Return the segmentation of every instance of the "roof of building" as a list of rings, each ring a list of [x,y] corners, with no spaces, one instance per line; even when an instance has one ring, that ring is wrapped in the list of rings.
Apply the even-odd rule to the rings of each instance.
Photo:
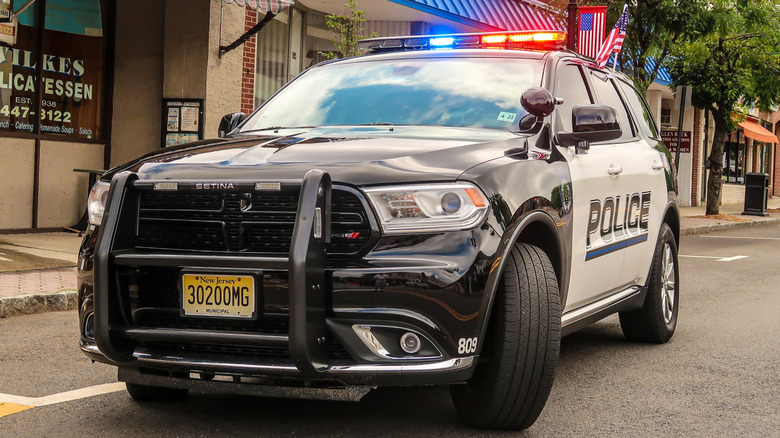
[[[565,30],[565,25],[549,7],[538,1],[531,0],[392,0],[390,1],[456,22],[490,31],[495,30]]]

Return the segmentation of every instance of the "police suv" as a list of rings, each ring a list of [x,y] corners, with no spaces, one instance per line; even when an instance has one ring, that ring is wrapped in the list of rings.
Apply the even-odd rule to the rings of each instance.
[[[356,398],[381,385],[449,385],[458,416],[467,424],[494,429],[526,429],[538,418],[551,390],[561,337],[617,311],[627,339],[660,344],[670,339],[677,323],[679,215],[670,159],[643,97],[624,75],[600,69],[589,59],[562,48],[566,37],[557,31],[372,38],[361,43],[368,55],[321,63],[298,76],[247,117],[239,113],[223,118],[224,137],[166,149],[110,170],[92,189],[88,205],[91,224],[80,251],[79,278],[80,347],[89,358],[116,366],[131,396],[138,400],[178,399],[192,389],[275,394],[282,386],[308,396]]]

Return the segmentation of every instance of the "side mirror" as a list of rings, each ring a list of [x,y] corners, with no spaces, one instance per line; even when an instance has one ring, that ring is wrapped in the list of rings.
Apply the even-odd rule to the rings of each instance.
[[[561,132],[556,135],[557,143],[563,146],[578,146],[587,149],[587,144],[581,143],[599,142],[613,140],[621,137],[622,131],[617,120],[616,112],[613,108],[601,105],[587,104],[581,104],[573,106],[572,113],[572,122],[573,132]]]
[[[237,113],[226,114],[221,120],[218,129],[218,137],[225,137],[246,119],[247,115],[242,112],[235,112]]]
[[[521,98],[521,103],[524,109],[531,114],[540,118],[546,117],[552,113],[556,105],[556,101],[550,93],[546,89],[538,87],[533,87],[523,91]]]

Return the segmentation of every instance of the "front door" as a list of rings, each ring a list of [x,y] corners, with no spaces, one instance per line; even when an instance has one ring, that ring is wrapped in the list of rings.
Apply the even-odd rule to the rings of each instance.
[[[576,154],[574,147],[559,147],[569,164],[572,180],[572,221],[573,233],[571,245],[572,260],[570,281],[564,312],[579,308],[625,287],[626,283],[622,278],[622,274],[625,252],[621,250],[619,236],[623,222],[621,213],[625,208],[620,170],[621,164],[630,158],[622,148],[619,142],[593,143],[587,153]],[[575,104],[594,103],[594,92],[588,88],[585,73],[581,66],[564,62],[558,68],[556,76],[557,88],[554,95],[564,99],[564,103],[557,106],[554,116],[556,131],[572,132],[572,109]],[[628,121],[620,120],[621,126]]]

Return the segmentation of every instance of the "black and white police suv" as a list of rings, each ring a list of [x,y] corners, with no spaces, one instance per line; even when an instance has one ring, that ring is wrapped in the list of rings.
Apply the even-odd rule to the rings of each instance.
[[[642,96],[623,75],[599,69],[592,60],[563,49],[565,35],[555,32],[506,33],[369,39],[361,43],[369,55],[322,63],[300,74],[248,117],[233,114],[222,121],[226,137],[162,150],[111,170],[93,187],[89,201],[90,227],[80,251],[79,276],[80,348],[93,360],[115,365],[131,396],[139,400],[179,399],[192,389],[265,394],[294,386],[296,394],[360,397],[373,387],[385,385],[449,385],[458,416],[469,425],[500,429],[526,429],[538,418],[551,390],[561,337],[617,311],[627,339],[658,344],[670,340],[677,322],[679,286],[677,255],[679,216],[670,159]]]

